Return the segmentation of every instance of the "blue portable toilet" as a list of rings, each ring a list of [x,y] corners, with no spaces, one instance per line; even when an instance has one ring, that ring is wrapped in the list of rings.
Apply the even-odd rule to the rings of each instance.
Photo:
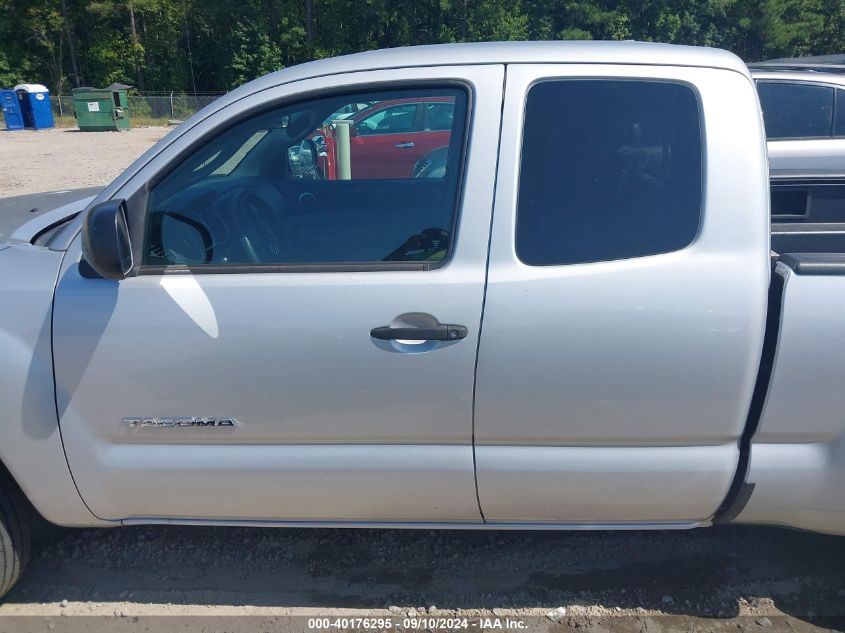
[[[14,90],[0,90],[0,108],[2,106],[3,116],[8,131],[24,129],[24,122],[17,94]]]
[[[21,107],[25,128],[43,129],[55,127],[49,96],[49,91],[45,86],[38,84],[20,84],[14,87]]]

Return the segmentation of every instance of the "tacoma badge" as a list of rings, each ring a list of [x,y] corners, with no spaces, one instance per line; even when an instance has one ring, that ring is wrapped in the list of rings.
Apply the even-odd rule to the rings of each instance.
[[[127,417],[123,419],[123,423],[133,428],[150,428],[199,427],[203,428],[216,427],[234,427],[238,426],[237,420],[233,418],[227,417],[216,418],[212,417]]]

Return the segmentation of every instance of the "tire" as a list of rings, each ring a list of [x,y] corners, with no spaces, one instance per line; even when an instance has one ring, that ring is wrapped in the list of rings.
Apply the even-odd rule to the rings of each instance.
[[[0,478],[0,524],[0,599],[14,586],[28,563],[31,545],[31,534],[29,518],[29,508],[22,494],[15,484],[4,478]]]

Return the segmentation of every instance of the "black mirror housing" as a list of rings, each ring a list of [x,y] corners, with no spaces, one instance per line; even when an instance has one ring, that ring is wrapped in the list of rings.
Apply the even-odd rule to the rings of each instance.
[[[126,214],[126,207],[124,199],[114,199],[96,205],[89,209],[86,215],[82,230],[82,252],[87,263],[102,277],[115,280],[125,279],[134,266],[133,258]]]

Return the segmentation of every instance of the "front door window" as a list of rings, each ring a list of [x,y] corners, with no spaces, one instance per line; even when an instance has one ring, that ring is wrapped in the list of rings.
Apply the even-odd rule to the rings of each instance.
[[[273,108],[238,124],[214,138],[181,163],[151,190],[143,265],[149,267],[189,266],[196,270],[206,267],[255,265],[366,264],[383,267],[410,262],[440,263],[448,258],[452,242],[465,120],[466,96],[463,91],[449,88],[338,95]],[[417,129],[422,117],[431,129]]]

